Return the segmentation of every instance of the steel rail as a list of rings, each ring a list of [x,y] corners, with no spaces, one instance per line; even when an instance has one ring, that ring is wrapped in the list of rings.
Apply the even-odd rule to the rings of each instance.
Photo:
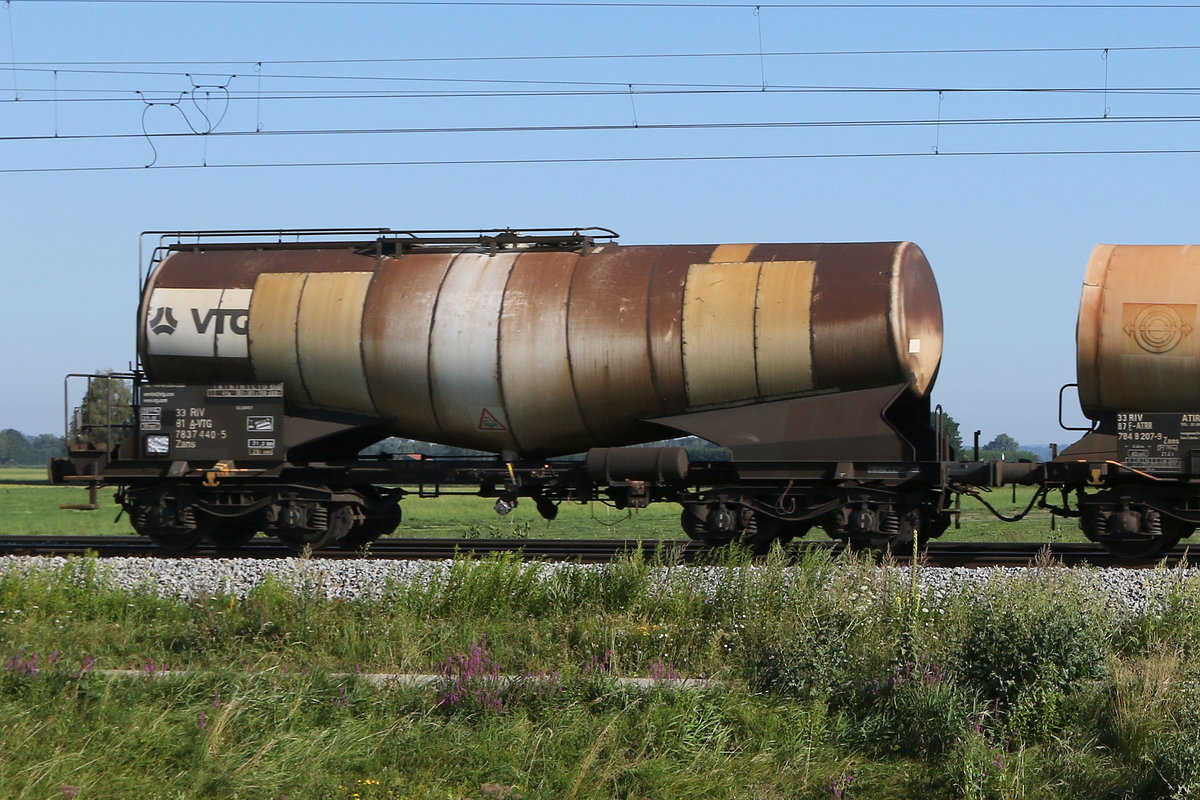
[[[646,559],[672,563],[724,563],[719,551],[685,540],[646,541],[614,539],[463,539],[386,537],[363,550],[323,550],[305,556],[317,559],[439,560],[463,556],[481,558],[503,553],[518,554],[523,560],[576,561],[583,563],[606,563],[623,554],[637,554]],[[1023,567],[1040,565],[1138,568],[1200,566],[1200,547],[1179,546],[1158,557],[1138,560],[1119,559],[1093,544],[1079,542],[1053,543],[933,542],[922,552],[919,563],[923,567]],[[275,559],[297,556],[273,538],[259,537],[239,548],[217,548],[205,545],[181,554],[168,553],[141,536],[23,535],[0,536],[0,556],[60,556],[93,554],[98,557],[240,558]],[[798,541],[786,549],[794,559],[809,551],[827,551],[836,557],[846,550],[840,542]],[[911,561],[907,554],[876,555],[878,561],[903,566]]]

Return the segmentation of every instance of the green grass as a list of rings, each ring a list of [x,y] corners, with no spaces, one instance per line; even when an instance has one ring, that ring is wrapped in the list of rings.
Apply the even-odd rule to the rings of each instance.
[[[971,798],[1183,798],[1200,791],[1200,580],[1178,574],[1161,607],[1141,615],[1111,613],[1104,596],[1078,582],[1079,571],[1044,570],[1022,578],[994,578],[979,597],[939,600],[910,595],[906,577],[861,560],[812,555],[790,569],[777,558],[744,570],[737,557],[708,573],[703,591],[692,568],[662,573],[635,557],[598,570],[575,567],[538,579],[536,567],[507,558],[458,562],[435,582],[382,588],[376,600],[332,601],[270,581],[247,597],[217,596],[185,601],[116,590],[102,578],[103,562],[78,558],[62,567],[0,577],[0,797],[54,798],[79,788],[81,798],[503,798]],[[613,677],[675,675],[716,678],[720,685],[701,690],[623,689]],[[429,688],[376,688],[356,674],[441,671],[445,679]],[[499,684],[496,673],[535,678]],[[137,670],[128,678],[102,674],[111,669]]]

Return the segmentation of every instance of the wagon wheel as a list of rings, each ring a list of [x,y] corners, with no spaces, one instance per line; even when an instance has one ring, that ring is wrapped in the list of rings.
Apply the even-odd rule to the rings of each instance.
[[[764,555],[768,553],[773,543],[778,541],[781,547],[786,546],[796,534],[797,528],[792,524],[766,514],[760,510],[755,510],[745,530],[741,533],[740,541],[756,555]],[[799,535],[807,532],[806,527]]]
[[[372,508],[368,510],[375,513],[353,526],[337,543],[338,547],[349,550],[359,549],[381,537],[394,532],[401,522],[401,510],[398,503],[389,502],[384,504],[383,508]]]
[[[281,528],[275,531],[276,537],[289,549],[299,554],[307,549],[315,551],[346,536],[354,526],[354,513],[347,504],[336,504],[329,508],[327,528],[323,529],[307,528]]]
[[[195,527],[189,527],[183,523],[190,510],[195,513],[194,509],[180,509],[173,500],[163,500],[160,495],[152,497],[149,501],[140,502],[129,509],[131,524],[136,532],[149,538],[162,550],[172,553],[184,552],[195,547],[203,537],[205,532],[198,519]]]
[[[1159,558],[1178,544],[1181,539],[1191,535],[1195,528],[1173,519],[1162,517],[1162,533],[1158,536],[1149,536],[1125,539],[1104,538],[1100,540],[1103,547],[1111,554],[1121,559],[1135,561]]]

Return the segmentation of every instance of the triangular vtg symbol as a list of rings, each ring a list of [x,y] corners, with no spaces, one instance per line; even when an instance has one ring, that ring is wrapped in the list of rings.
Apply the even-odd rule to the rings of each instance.
[[[149,322],[151,331],[155,334],[173,334],[178,325],[178,321],[174,318],[171,307],[159,307]]]

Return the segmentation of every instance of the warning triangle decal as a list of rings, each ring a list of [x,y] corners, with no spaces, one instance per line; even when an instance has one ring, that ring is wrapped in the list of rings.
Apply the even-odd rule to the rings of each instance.
[[[501,422],[499,418],[488,409],[484,408],[481,413],[478,428],[485,431],[508,431],[507,427]]]

